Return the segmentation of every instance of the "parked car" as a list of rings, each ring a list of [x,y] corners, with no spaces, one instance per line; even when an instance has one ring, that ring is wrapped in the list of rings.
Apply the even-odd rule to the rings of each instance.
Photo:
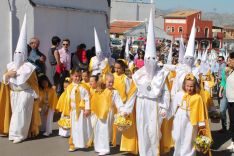
[[[111,39],[111,45],[112,49],[115,49],[116,48],[120,50],[122,49],[122,46],[124,46],[124,41],[122,39],[114,38],[116,39]]]

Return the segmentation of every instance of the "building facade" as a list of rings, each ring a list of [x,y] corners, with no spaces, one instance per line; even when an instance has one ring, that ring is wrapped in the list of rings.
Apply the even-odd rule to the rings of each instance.
[[[119,0],[112,0],[111,3],[111,21],[116,20],[120,20],[139,21],[147,21],[149,17],[151,8],[153,11],[154,14],[155,12],[155,6],[154,2],[143,2],[137,1]]]
[[[171,13],[165,16],[164,17],[164,30],[176,40],[178,40],[182,36],[186,43],[186,41],[188,41],[193,23],[194,19],[196,20],[196,29],[197,29],[195,42],[195,46],[197,50],[202,50],[205,48],[212,49],[212,38],[213,40],[212,25],[213,25],[212,21],[205,21],[201,19],[202,13],[203,12],[199,11],[190,10],[188,11],[179,11]]]

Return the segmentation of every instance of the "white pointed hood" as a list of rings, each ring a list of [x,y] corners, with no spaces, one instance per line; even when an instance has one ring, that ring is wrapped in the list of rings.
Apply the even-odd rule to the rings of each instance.
[[[129,47],[130,39],[128,37],[126,41],[125,52],[125,57],[128,61],[129,57]]]
[[[14,55],[14,66],[17,71],[24,63],[27,59],[28,50],[27,47],[27,26],[26,28],[27,19],[26,14],[25,14],[22,26],[21,25],[21,29],[18,41]]]
[[[225,55],[225,60],[226,62],[229,56],[229,54],[226,48]]]
[[[200,59],[202,59],[202,55],[201,51],[198,51],[198,59],[202,60]]]
[[[153,14],[152,9],[151,10],[149,20],[148,30],[147,39],[145,54],[145,58],[152,57],[156,58],[156,51],[155,38],[154,27],[153,16],[152,18]]]
[[[8,64],[7,67],[8,71],[11,70],[13,70],[17,72],[16,77],[13,77],[9,79],[9,82],[17,85],[21,85],[25,83],[30,77],[31,75],[34,71],[36,67],[33,64],[25,62],[27,59],[28,50],[27,47],[27,19],[26,14],[25,14],[19,37],[15,51],[14,56],[14,61]]]
[[[185,52],[184,42],[183,39],[182,34],[180,39],[179,43],[180,41],[179,54],[179,62],[182,63],[183,61],[184,56]]]
[[[171,44],[168,56],[167,60],[167,64],[172,64],[172,42]]]
[[[94,26],[94,31],[95,45],[95,50],[97,58],[100,60],[103,58],[103,54],[100,43],[97,33],[95,28]]]
[[[27,17],[25,13],[23,23],[21,27],[20,35],[19,36],[18,41],[15,52],[20,52],[24,54],[24,60],[28,59],[27,58],[28,49],[27,48]]]
[[[206,62],[206,61],[208,58],[208,49],[206,49],[202,56],[202,57],[201,61]]]
[[[191,31],[191,32],[187,46],[186,53],[185,51],[185,56],[184,57],[188,56],[193,57],[194,57],[195,43],[196,31],[195,22],[195,18],[193,24]]]

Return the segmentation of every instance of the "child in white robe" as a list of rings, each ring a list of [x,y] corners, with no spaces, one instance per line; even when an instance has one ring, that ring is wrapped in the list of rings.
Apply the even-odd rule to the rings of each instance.
[[[197,93],[199,93],[198,89],[199,87],[196,79],[194,75],[192,74],[187,74],[185,77],[183,84],[183,91],[178,92],[175,96],[173,103],[174,112],[175,112],[173,124],[172,136],[175,143],[174,149],[174,156],[194,156],[196,155],[196,151],[194,147],[193,142],[198,134],[198,132],[200,132],[204,133],[203,129],[204,130],[205,130],[206,135],[210,135],[210,131],[208,127],[209,127],[206,121],[207,119],[207,111],[205,106],[202,100],[202,97]]]
[[[90,137],[92,129],[91,123],[90,112],[91,107],[90,106],[90,99],[88,90],[86,85],[85,85],[80,82],[81,80],[81,72],[77,70],[73,70],[71,74],[72,80],[73,81],[71,85],[74,86],[71,88],[70,97],[70,108],[71,128],[71,135],[69,141],[70,146],[69,149],[70,152],[74,151],[79,148],[86,148],[88,140]]]
[[[114,76],[111,74],[107,74],[106,77],[106,89],[101,93],[97,93],[92,96],[92,103],[94,100],[93,107],[92,105],[94,113],[97,117],[97,119],[94,130],[94,147],[95,151],[99,153],[99,155],[106,155],[110,153],[110,146],[109,144],[111,140],[112,133],[112,129],[114,118],[114,111],[116,108],[119,113],[123,108],[124,106],[118,91],[113,89],[114,80]]]

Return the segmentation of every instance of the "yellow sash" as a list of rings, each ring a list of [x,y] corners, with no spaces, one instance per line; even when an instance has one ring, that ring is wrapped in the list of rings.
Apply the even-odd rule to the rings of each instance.
[[[124,74],[123,74],[119,76],[115,73],[114,74],[114,87],[119,93],[123,103],[125,103],[127,99],[126,86],[126,81],[125,83],[127,76]]]
[[[91,100],[91,109],[96,115],[99,119],[107,119],[107,116],[111,108],[112,104],[112,97],[113,91],[108,89],[106,89],[102,92],[95,92],[92,97]]]

